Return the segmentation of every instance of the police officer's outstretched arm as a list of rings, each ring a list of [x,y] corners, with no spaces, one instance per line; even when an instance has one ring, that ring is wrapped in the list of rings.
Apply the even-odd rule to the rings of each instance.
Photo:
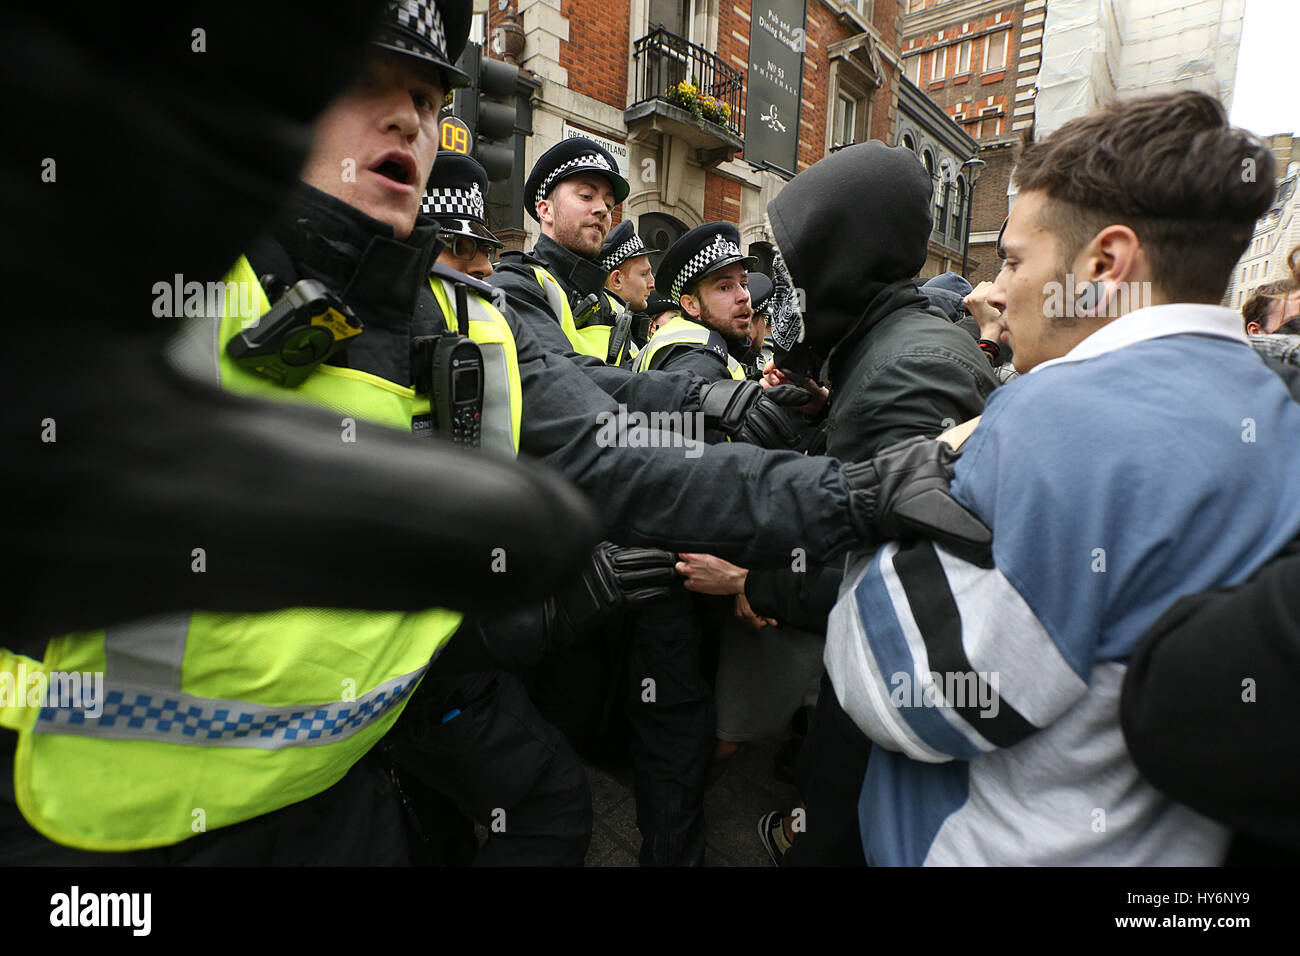
[[[173,19],[154,12],[89,6],[70,19],[56,8],[29,6],[0,35],[0,70],[11,116],[47,159],[32,176],[4,176],[1,271],[11,314],[27,317],[10,327],[8,345],[20,359],[6,371],[0,437],[5,450],[0,479],[11,571],[5,578],[4,647],[38,651],[49,635],[172,610],[254,611],[287,606],[411,608],[549,592],[597,541],[585,505],[561,482],[530,468],[432,453],[408,437],[358,422],[349,434],[338,416],[241,399],[176,377],[162,363],[163,344],[176,330],[190,285],[218,279],[297,183],[314,117],[352,77],[383,4],[373,1],[322,9],[306,19],[294,4],[235,1],[203,6],[204,41],[223,51],[206,56],[175,40]],[[511,575],[493,573],[491,548],[504,548]],[[468,534],[474,511],[489,523],[484,537]]]
[[[435,448],[399,431],[318,411],[239,398],[190,380],[124,348],[45,403],[58,440],[11,459],[2,483],[13,511],[8,533],[26,560],[5,623],[10,635],[34,637],[109,624],[147,614],[194,608],[222,611],[261,611],[289,605],[386,609],[464,608],[541,599],[582,563],[597,537],[590,508],[568,482],[536,465]]]

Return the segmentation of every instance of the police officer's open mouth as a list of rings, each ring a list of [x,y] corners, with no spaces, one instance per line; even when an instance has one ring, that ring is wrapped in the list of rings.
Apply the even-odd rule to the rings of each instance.
[[[378,163],[370,167],[370,171],[402,185],[408,185],[413,180],[415,175],[414,162],[408,157],[398,153],[388,153]]]

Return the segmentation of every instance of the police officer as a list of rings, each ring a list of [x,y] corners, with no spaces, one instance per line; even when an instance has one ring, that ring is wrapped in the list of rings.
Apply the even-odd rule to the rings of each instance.
[[[532,253],[512,252],[505,255],[494,283],[516,299],[515,308],[524,306],[557,323],[574,351],[616,366],[626,359],[626,338],[614,342],[614,353],[610,353],[611,332],[622,302],[604,291],[609,270],[602,262],[603,245],[609,232],[613,209],[627,197],[630,188],[609,152],[593,141],[579,136],[563,140],[542,154],[524,185],[525,209],[540,225],[542,233]]]
[[[897,485],[889,495],[871,468],[736,447],[711,449],[694,462],[668,450],[638,447],[601,450],[599,416],[615,403],[567,360],[542,347],[517,318],[494,309],[470,277],[427,276],[440,247],[416,222],[420,192],[437,148],[437,104],[456,77],[451,62],[468,35],[469,3],[408,2],[389,8],[395,24],[379,42],[402,58],[375,60],[365,86],[334,103],[323,123],[291,215],[248,249],[228,278],[258,292],[251,309],[227,299],[217,334],[192,340],[209,348],[206,374],[234,393],[321,406],[339,415],[345,444],[356,413],[357,450],[397,448],[393,429],[420,433],[425,397],[411,386],[424,358],[414,339],[459,328],[506,364],[492,416],[507,412],[509,425],[481,436],[508,440],[559,468],[596,497],[607,532],[627,541],[705,542],[732,559],[757,565],[783,561],[796,543],[816,560],[872,540],[896,514]],[[8,750],[21,740],[14,782],[23,813],[41,832],[88,851],[181,846],[155,863],[184,858],[230,862],[392,862],[408,858],[401,806],[382,767],[364,756],[395,721],[431,660],[463,626],[459,615],[435,609],[403,614],[296,611],[236,618],[203,614],[77,636],[49,646],[44,661],[3,654],[4,665],[107,671],[115,710],[94,723],[68,707],[50,707],[37,728],[30,713],[0,712],[0,740]],[[213,346],[254,330],[282,289],[315,280],[345,306],[318,313],[330,337],[347,335],[351,341],[294,386],[280,385]],[[465,536],[463,550],[430,558],[425,575],[461,561],[490,560],[491,526]],[[343,485],[332,519],[353,531],[350,514],[385,489]],[[442,455],[428,455],[428,495],[479,496],[438,470]],[[783,495],[716,497],[708,492],[741,473]],[[263,496],[247,502],[249,515],[322,514],[296,508],[292,497]],[[5,851],[22,854],[32,834],[0,812]],[[409,607],[409,587],[388,588],[367,580],[367,597]],[[308,467],[297,477],[300,497],[327,488]],[[279,437],[299,459],[312,457],[291,430]],[[294,567],[299,576],[313,573],[318,557],[304,553]],[[348,157],[361,166],[356,180],[343,180],[337,171]],[[400,538],[378,524],[378,540],[395,549]],[[348,312],[362,317],[364,332],[351,336]],[[594,589],[583,577],[588,594],[609,594],[605,575]],[[295,348],[277,353],[282,361],[311,355]],[[309,416],[281,415],[277,421],[316,424]],[[341,592],[329,599],[350,608],[356,598]],[[650,496],[646,488],[672,488],[679,496]],[[166,713],[140,696],[174,702]],[[86,799],[86,779],[98,781],[93,800]],[[442,713],[449,727],[465,714]],[[390,427],[367,430],[364,417]],[[0,811],[14,807],[0,793]]]
[[[770,425],[777,393],[767,394],[755,383],[727,376],[704,378],[687,369],[671,374],[656,369],[653,375],[631,375],[616,362],[606,363],[611,335],[599,313],[611,314],[614,305],[603,288],[607,275],[596,258],[609,228],[610,211],[627,195],[628,187],[610,154],[592,140],[574,136],[550,148],[538,159],[525,184],[525,203],[531,216],[540,222],[542,233],[532,254],[505,253],[489,284],[504,290],[511,309],[547,350],[568,358],[602,389],[631,411],[701,413],[712,434],[769,447],[788,447],[788,437]]]
[[[660,250],[647,248],[630,221],[624,220],[611,230],[601,250],[601,266],[610,271],[606,283],[606,295],[611,298],[616,316],[614,334],[629,337],[622,365],[630,368],[645,340],[647,300],[654,288],[654,277],[649,255]],[[627,323],[628,331],[623,333],[621,323]],[[632,315],[625,320],[622,314],[625,310]]]
[[[38,832],[79,850],[145,851],[121,862],[294,863],[402,863],[423,857],[406,835],[431,828],[419,786],[396,769],[397,764],[494,833],[477,862],[581,864],[590,834],[590,800],[582,767],[561,736],[538,718],[517,680],[499,670],[556,641],[569,642],[632,594],[663,594],[665,560],[648,552],[605,545],[580,576],[536,613],[474,619],[438,608],[408,614],[306,609],[242,616],[191,613],[127,624],[61,642],[59,665],[107,662],[100,720],[56,708],[39,729],[2,707],[0,726],[22,731],[29,742],[13,781],[22,815]],[[318,404],[341,413],[345,443],[358,418],[417,433],[431,413],[430,386],[410,387],[429,358],[427,344],[462,340],[443,335],[449,325],[466,330],[485,371],[504,370],[493,387],[502,399],[482,405],[482,442],[506,453],[519,439],[519,380],[512,333],[498,312],[461,290],[474,280],[449,272],[429,280],[440,225],[415,223],[419,194],[399,187],[426,178],[436,150],[436,107],[443,87],[456,81],[438,8],[417,3],[391,8],[365,79],[330,109],[287,218],[251,244],[226,278],[254,295],[226,297],[208,360],[226,390],[276,401]],[[0,812],[6,852],[34,861],[88,862],[90,857],[49,844],[9,813]],[[328,329],[342,347],[303,366],[302,348],[287,345],[309,316],[311,329]],[[342,151],[366,163],[359,183],[339,179],[331,151]],[[84,799],[86,773],[106,783],[93,800]],[[476,557],[452,552],[433,562],[429,571]],[[430,498],[454,494],[457,485],[432,485]],[[282,310],[310,299],[311,313]],[[383,494],[383,489],[356,488],[354,495]]]
[[[421,208],[421,216],[431,218],[437,225],[442,248],[437,260],[440,264],[482,280],[492,275],[494,258],[505,245],[486,227],[485,196],[488,186],[487,174],[481,164],[468,155],[452,152],[440,152],[435,160]]]
[[[749,290],[749,269],[757,265],[757,259],[741,252],[737,227],[725,222],[712,222],[691,229],[665,252],[658,275],[670,299],[678,303],[683,313],[660,329],[653,345],[638,356],[637,371],[684,369],[712,380],[722,378],[743,379],[746,375],[739,359],[748,349],[753,312]]]
[[[648,256],[661,250],[646,247],[630,220],[623,220],[611,230],[602,248],[600,260],[601,264],[609,273],[606,282],[606,289],[617,297],[619,302],[632,312],[637,313],[646,311],[648,297],[655,287],[653,270]]]
[[[765,367],[774,358],[774,345],[771,335],[771,318],[768,309],[774,290],[772,279],[760,272],[750,272],[749,277],[749,289],[754,316],[749,349],[745,357],[746,371],[747,376],[754,379],[761,378]]]
[[[643,326],[637,326],[638,332],[638,346],[643,348],[658,329],[672,319],[680,315],[680,305],[656,290],[649,297],[645,311],[646,321]],[[644,334],[640,333],[640,329],[644,329]]]
[[[747,269],[756,265],[758,260],[741,252],[737,227],[725,222],[706,223],[687,232],[665,254],[659,268],[659,280],[681,313],[658,329],[652,341],[639,352],[634,367],[637,372],[686,371],[711,381],[729,380],[752,383],[742,360],[749,354],[753,312]],[[787,385],[768,390],[751,411],[742,438],[770,448],[793,448],[805,439],[804,431],[788,411],[798,407],[812,414],[820,410],[823,400],[810,404],[808,392]],[[718,429],[709,429],[710,441],[721,439]]]

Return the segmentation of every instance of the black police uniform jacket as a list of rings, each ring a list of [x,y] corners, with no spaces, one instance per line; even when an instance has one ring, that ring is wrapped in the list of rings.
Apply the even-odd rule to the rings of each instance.
[[[544,234],[539,239],[531,254],[506,252],[488,282],[506,292],[510,309],[521,324],[526,325],[540,346],[548,351],[566,358],[607,394],[632,408],[648,411],[673,411],[692,412],[697,409],[700,388],[713,377],[701,378],[687,374],[635,375],[625,368],[607,366],[601,359],[575,352],[551,310],[545,292],[537,280],[534,267],[541,266],[554,277],[572,302],[591,294],[603,296],[608,272],[596,263],[567,249]]]
[[[515,338],[522,391],[521,452],[559,470],[589,496],[609,541],[715,553],[756,566],[788,564],[791,547],[805,547],[810,557],[831,556],[855,545],[847,487],[838,462],[739,444],[713,448],[697,459],[685,459],[680,448],[608,447],[602,436],[621,413],[664,409],[662,393],[681,394],[663,382],[699,381],[682,375],[642,375],[600,365],[611,381],[650,382],[644,389],[619,388],[615,396],[600,387],[588,370],[539,340],[538,332],[549,328],[568,345],[553,318],[543,323],[517,313],[512,297],[503,312]],[[437,251],[435,236],[419,227],[408,242],[393,241],[391,228],[316,190],[304,186],[271,241],[287,251],[299,272],[290,278],[318,278],[356,309],[367,330],[336,361],[410,386],[410,337],[437,334],[447,327],[425,274]],[[260,243],[248,252],[257,273],[277,271],[277,262]]]

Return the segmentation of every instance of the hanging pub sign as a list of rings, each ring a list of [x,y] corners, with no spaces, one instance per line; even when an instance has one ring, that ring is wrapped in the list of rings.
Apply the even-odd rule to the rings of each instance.
[[[758,166],[769,166],[790,175],[794,174],[797,157],[805,36],[806,0],[752,0],[745,127],[744,160]]]

